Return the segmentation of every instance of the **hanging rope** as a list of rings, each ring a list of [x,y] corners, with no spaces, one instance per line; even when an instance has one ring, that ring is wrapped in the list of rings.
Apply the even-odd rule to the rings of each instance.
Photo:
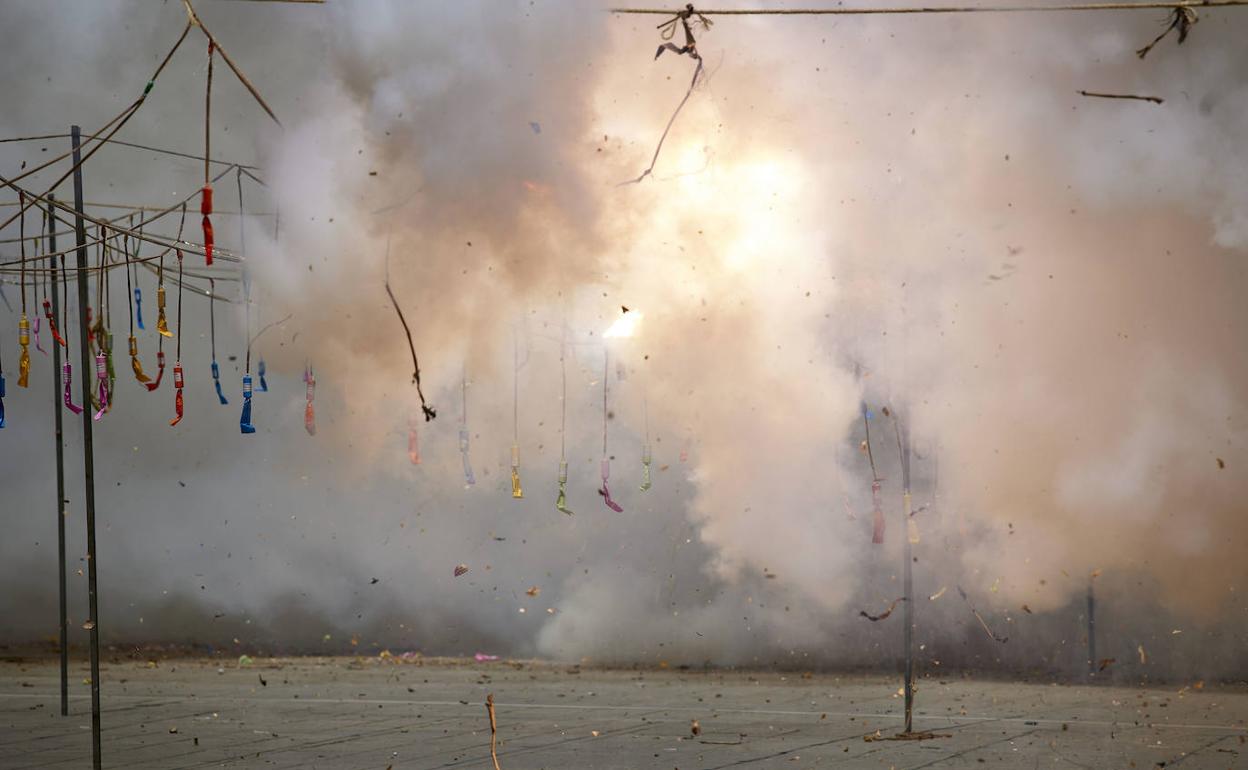
[[[709,29],[711,21],[695,10],[692,4],[688,4],[685,9],[679,12],[670,20],[658,26],[663,40],[670,40],[674,33],[678,22],[683,28],[685,37],[685,46],[677,47],[674,43],[666,42],[659,45],[655,55],[656,61],[665,50],[669,50],[678,55],[686,55],[695,60],[696,65],[686,93],[671,116],[660,138],[648,167],[638,177],[620,184],[634,184],[640,182],[652,173],[664,143],[676,119],[692,94],[703,71],[703,61],[696,48],[696,43],[690,23],[690,18],[696,15],[703,27]]]

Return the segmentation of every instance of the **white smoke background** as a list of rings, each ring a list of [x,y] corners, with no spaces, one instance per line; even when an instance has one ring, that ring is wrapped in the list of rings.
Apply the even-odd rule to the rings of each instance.
[[[924,671],[955,665],[1073,673],[1084,665],[1083,596],[1091,579],[1099,598],[1099,648],[1124,676],[1242,675],[1243,401],[1245,198],[1245,21],[1232,11],[1205,11],[1184,47],[1165,40],[1142,62],[1132,52],[1157,32],[1154,13],[801,20],[727,17],[698,37],[708,73],[670,133],[652,179],[620,187],[644,168],[693,68],[688,58],[653,58],[656,20],[546,3],[373,3],[310,8],[201,7],[205,20],[274,105],[286,128],[276,131],[221,66],[216,69],[214,155],[260,159],[268,190],[247,186],[249,216],[246,248],[255,281],[252,329],[291,315],[261,338],[272,390],[256,397],[256,437],[235,429],[244,338],[242,307],[218,315],[218,348],[231,405],[218,407],[208,382],[204,303],[187,300],[188,420],[170,430],[171,392],[137,393],[119,370],[119,407],[97,427],[102,633],[117,645],[177,641],[235,650],[489,652],[626,663],[888,666],[899,656],[900,612],[874,625],[863,619],[901,596],[900,469],[887,406],[912,426],[919,545],[915,547],[916,641]],[[177,11],[60,13],[27,3],[11,7],[3,93],[27,111],[0,119],[5,136],[106,119],[146,77],[183,22]],[[37,356],[30,392],[10,387],[3,469],[9,535],[3,541],[5,638],[29,642],[56,629],[47,377]],[[203,54],[182,52],[134,123],[134,140],[196,152],[201,144]],[[198,187],[198,163],[147,163],[110,148],[88,178],[88,197],[132,200]],[[626,513],[607,512],[596,493],[602,436],[603,333],[624,305],[644,315],[635,338],[609,341],[611,487]],[[407,460],[407,424],[420,416],[405,339],[384,291],[388,252],[390,281],[410,321],[435,422],[419,424],[422,465]],[[870,545],[870,471],[860,451],[860,400],[868,400],[889,525],[884,546]],[[73,36],[128,43],[84,48],[71,67],[31,51],[32,31],[68,23]],[[571,518],[553,509],[560,436],[560,348],[566,334]],[[70,555],[82,553],[76,421],[68,422]],[[476,488],[464,489],[457,438],[465,379]],[[509,498],[516,349],[523,501]],[[317,370],[317,436],[302,432],[303,366]],[[1164,106],[1080,98],[1078,89],[1163,95]],[[637,491],[646,413],[654,448],[654,489]],[[8,62],[32,58],[61,84],[50,95]],[[990,642],[955,588],[960,585],[1008,644]],[[71,558],[71,615],[80,620],[85,586]],[[28,156],[0,144],[6,174]],[[154,317],[154,280],[146,275],[147,314]],[[223,242],[238,222],[217,218]],[[222,182],[218,209],[237,194]]]

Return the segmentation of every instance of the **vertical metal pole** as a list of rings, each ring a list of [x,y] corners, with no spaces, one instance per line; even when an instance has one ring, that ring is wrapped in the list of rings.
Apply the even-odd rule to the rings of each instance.
[[[904,564],[903,575],[903,588],[905,599],[903,604],[904,636],[904,698],[905,702],[904,733],[912,732],[913,692],[913,656],[912,641],[913,631],[912,558],[912,545],[909,535],[911,510],[910,502],[910,439],[908,418],[902,428],[902,478],[904,499],[906,503],[903,507],[903,519],[900,533],[903,539]]]
[[[70,128],[75,168],[73,182],[76,214],[77,274],[82,395],[84,478],[84,503],[86,516],[87,540],[92,726],[93,770],[102,770],[99,660],[99,626],[97,592],[97,567],[92,423],[93,419],[91,406],[92,360],[88,340],[88,327],[86,313],[88,302],[86,234],[83,217],[83,191],[80,164],[80,127],[75,125]]]
[[[1095,640],[1095,607],[1093,583],[1090,577],[1087,588],[1087,633],[1088,655],[1088,672],[1091,677],[1095,675],[1097,662]]]
[[[56,489],[57,493],[56,513],[57,517],[59,581],[60,697],[61,716],[68,716],[68,653],[66,560],[64,454],[63,449],[63,416],[62,397],[58,386],[61,378],[61,348],[54,340],[52,344],[53,352],[53,408],[55,420]],[[49,259],[52,312],[54,319],[59,319],[60,292],[58,288],[54,257]],[[55,210],[51,202],[56,198],[49,194],[48,219],[49,254],[57,252]],[[61,279],[68,280],[68,276],[62,275]],[[62,330],[65,335],[69,330]]]

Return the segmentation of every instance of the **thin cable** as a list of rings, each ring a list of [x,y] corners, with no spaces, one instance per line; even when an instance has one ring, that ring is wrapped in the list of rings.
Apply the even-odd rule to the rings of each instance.
[[[191,25],[189,21],[175,44],[167,54],[147,84],[142,94],[127,110],[122,113],[122,117],[103,139],[83,155],[80,160],[76,163],[55,182],[47,188],[47,193],[55,190],[110,140],[113,135],[119,131],[138,110],[142,106],[153,87],[156,80],[186,37],[189,32]],[[18,181],[48,164],[43,165],[19,175],[14,181]],[[11,217],[0,225],[0,230],[12,222],[15,217]],[[20,211],[24,212],[26,207]]]
[[[198,161],[204,160],[202,156],[120,140],[114,138],[110,140],[110,144]],[[70,138],[72,134],[44,134],[39,135],[5,138],[0,138],[0,144],[9,143]],[[220,165],[239,166],[246,169],[255,170],[263,170],[258,166],[217,159],[210,159],[209,162]],[[83,205],[100,205],[87,203]]]
[[[22,312],[24,318],[27,312],[26,293],[26,258],[25,245],[26,241],[24,231],[25,213],[26,207],[24,203],[25,199],[24,194],[19,192],[19,201],[22,205],[20,213],[19,228],[21,240],[21,290]]]
[[[871,15],[918,14],[1061,12],[1163,9],[1240,7],[1248,5],[1248,0],[1159,0],[1139,3],[1123,2],[1084,3],[1052,5],[1002,6],[907,6],[874,8],[856,7],[823,8],[813,9],[698,9],[697,13],[706,16],[743,16],[766,15],[792,16],[813,15]],[[644,8],[610,8],[609,12],[618,14],[675,16],[676,12],[670,9]],[[669,22],[665,22],[658,27],[666,26]]]
[[[608,358],[609,354],[607,349],[604,344],[604,361],[603,394],[603,458],[607,458],[607,435],[608,413]]]
[[[247,89],[269,116],[281,127],[281,122],[261,96],[256,88],[231,59],[225,50],[205,26],[192,7],[190,0],[182,0],[191,23],[199,27],[210,43],[214,47],[219,51],[223,59],[240,81]]]
[[[210,38],[208,49],[205,108],[205,141],[204,164],[204,185],[210,185],[210,136],[211,89],[212,85],[214,45]]]
[[[43,195],[38,195],[18,186],[3,176],[0,176],[0,183],[10,187],[22,194],[32,198],[36,201],[47,203],[66,213],[81,217],[86,222],[98,225],[105,224],[114,229],[120,229],[107,220],[89,216],[84,213],[80,213],[68,205],[58,200],[52,200]],[[156,245],[168,247],[180,247],[189,252],[201,256],[206,255],[201,245],[179,240],[174,243],[150,235],[146,236],[129,231],[133,235]],[[139,223],[140,225],[149,224],[176,210],[201,191],[197,190],[185,198],[162,212]],[[227,261],[238,261],[238,258],[228,252],[219,255]],[[223,177],[235,167],[231,167],[214,178],[214,182]],[[69,221],[58,216],[57,219],[69,225]],[[65,253],[73,252],[73,248],[67,249]],[[9,222],[17,218],[16,214]],[[8,262],[0,265],[12,264]]]
[[[183,325],[182,327],[183,266],[184,256],[180,250],[176,250],[178,262],[178,299],[176,341],[175,350],[175,362],[180,363],[181,344]],[[183,205],[182,224],[185,222],[185,205]],[[179,230],[179,236],[180,238],[182,226],[180,223]]]

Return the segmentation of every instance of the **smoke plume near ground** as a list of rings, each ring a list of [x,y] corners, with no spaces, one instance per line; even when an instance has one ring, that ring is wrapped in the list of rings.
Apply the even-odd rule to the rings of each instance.
[[[221,85],[222,152],[260,159],[268,189],[247,188],[251,207],[281,215],[246,219],[255,326],[292,315],[262,339],[273,388],[257,398],[258,436],[238,436],[235,409],[211,401],[202,302],[188,305],[188,420],[169,430],[170,396],[126,390],[98,431],[102,630],[107,640],[255,645],[310,651],[358,646],[690,664],[891,665],[899,652],[900,611],[876,624],[863,620],[901,595],[900,468],[889,409],[913,427],[916,515],[916,637],[924,670],[963,665],[1076,672],[1084,666],[1082,605],[1090,581],[1101,600],[1100,647],[1136,675],[1243,675],[1243,517],[1244,333],[1245,176],[1244,17],[1209,10],[1182,48],[1167,40],[1142,61],[1131,52],[1156,33],[1151,14],[808,21],[727,17],[699,37],[708,74],[676,122],[651,180],[619,186],[644,168],[693,68],[688,58],[651,56],[658,39],[648,19],[538,4],[463,3],[449,9],[378,3],[307,9],[202,8],[206,21],[273,101],[287,128],[273,130],[241,89]],[[6,637],[25,642],[55,629],[55,542],[50,520],[48,372],[37,372],[29,392],[10,393],[4,455],[12,534],[4,543]],[[91,77],[75,72],[54,99],[17,77],[3,81],[10,101],[44,106],[0,123],[8,136],[111,112],[97,90],[137,82],[182,20],[169,8],[106,34],[133,44],[93,49]],[[144,141],[194,152],[201,135],[201,52],[153,92],[162,112],[134,119]],[[89,177],[89,198],[135,199],[196,185],[194,163],[157,173],[126,158]],[[422,465],[407,460],[408,421],[419,413],[403,334],[383,288],[386,272],[409,320],[437,421],[419,424]],[[870,544],[870,481],[858,404],[867,399],[889,523],[884,546]],[[598,498],[604,346],[608,351],[610,484],[626,513],[609,513]],[[560,444],[561,348],[566,354],[570,519],[553,508]],[[303,366],[317,368],[317,437],[302,433]],[[476,487],[464,489],[457,439],[465,391]],[[244,312],[218,316],[218,348],[242,356]],[[1165,105],[1083,99],[1078,89],[1158,93]],[[644,315],[633,338],[603,341],[622,305]],[[525,500],[510,499],[510,447],[518,431]],[[647,422],[654,452],[654,489],[637,491]],[[22,5],[9,35],[28,35],[53,21]],[[78,478],[70,474],[71,553],[81,552]],[[1008,644],[990,642],[954,588],[959,585]],[[27,157],[1,144],[5,170]],[[45,108],[74,98],[73,117]],[[234,394],[241,360],[225,367]]]

